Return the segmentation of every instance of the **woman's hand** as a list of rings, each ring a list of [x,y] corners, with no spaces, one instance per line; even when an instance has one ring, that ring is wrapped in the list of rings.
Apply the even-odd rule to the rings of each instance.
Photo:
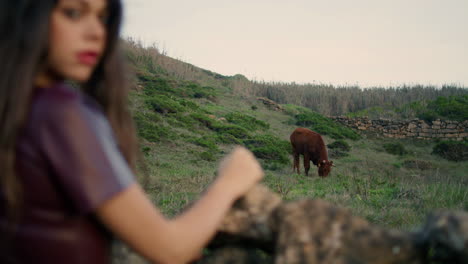
[[[252,153],[244,147],[238,146],[230,154],[223,159],[219,166],[218,173],[218,177],[217,181],[219,182],[237,198],[245,193],[259,181],[263,178],[264,173],[260,165]]]
[[[218,226],[234,201],[256,184],[263,176],[263,172],[259,164],[251,152],[242,147],[236,147],[221,163],[219,167],[219,176],[198,201],[182,214],[171,220],[166,219],[145,195],[142,189],[138,184],[134,184],[99,207],[96,213],[100,220],[114,233],[138,252],[152,261],[159,263],[186,263],[199,257],[202,249],[215,234]]]

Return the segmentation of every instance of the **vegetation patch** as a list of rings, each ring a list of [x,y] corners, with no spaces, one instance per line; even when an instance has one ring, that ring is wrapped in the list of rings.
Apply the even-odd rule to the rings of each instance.
[[[351,150],[351,147],[346,141],[342,140],[337,140],[332,143],[327,145],[329,149],[338,149],[347,152]]]
[[[457,96],[439,97],[435,100],[428,103],[426,108],[418,113],[418,118],[428,121],[432,121],[438,118],[445,119],[461,121],[468,120],[468,95],[464,95],[462,96]]]
[[[226,120],[234,124],[235,124],[252,131],[260,129],[269,129],[270,125],[267,123],[263,121],[259,120],[252,116],[243,114],[239,112],[232,112],[225,115]]]
[[[307,127],[316,132],[320,134],[327,135],[334,139],[342,139],[347,138],[353,140],[357,140],[361,137],[358,133],[349,128],[337,123],[332,120],[312,111],[307,113],[303,113],[295,115],[296,120],[295,124],[299,126]]]
[[[309,128],[314,131],[321,134],[329,136],[334,139],[341,139],[348,138],[346,139],[356,140],[360,139],[360,135],[355,131],[336,122],[331,119],[324,117],[324,116],[305,107],[288,104],[283,105],[285,113],[295,118],[289,123],[295,125]]]
[[[235,138],[240,139],[245,139],[249,138],[249,132],[244,128],[240,126],[232,124],[225,124],[218,122],[217,123],[213,123],[211,127],[210,128],[215,131],[219,134],[229,134]]]
[[[173,137],[173,133],[171,133],[171,129],[158,122],[160,119],[157,114],[151,112],[147,113],[138,112],[134,114],[134,120],[136,125],[138,136],[143,138],[150,142],[158,142],[165,138],[169,139]]]
[[[176,82],[159,76],[153,75],[137,75],[137,76],[140,81],[140,82],[144,88],[143,90],[145,95],[150,96],[152,96],[164,94],[173,93],[176,86]]]
[[[230,134],[216,134],[215,137],[216,142],[222,144],[229,144],[238,145],[242,144],[242,140],[237,138],[234,136]]]
[[[434,167],[433,163],[428,161],[420,160],[405,160],[402,165],[403,167],[411,169],[417,169],[424,170],[433,169]]]
[[[434,146],[432,153],[450,161],[464,161],[468,160],[468,142],[464,141],[463,142],[455,141],[441,141]]]
[[[388,153],[395,155],[401,155],[399,156],[405,155],[409,153],[405,148],[402,143],[398,142],[396,143],[387,143],[383,145],[384,150]]]
[[[348,153],[351,149],[351,147],[346,141],[342,140],[336,140],[336,141],[332,143],[327,145],[329,158],[337,158],[344,157],[349,155]]]
[[[212,101],[215,100],[216,96],[216,91],[213,87],[207,86],[201,86],[200,84],[193,82],[188,82],[182,86],[178,89],[180,96],[186,97],[197,98],[204,98],[208,99]]]
[[[219,125],[219,121],[215,120],[216,119],[211,118],[205,114],[196,112],[198,113],[192,113],[191,112],[190,117],[197,121],[205,127],[209,128],[210,129],[214,129],[214,127]]]
[[[193,138],[189,141],[195,144],[209,149],[215,152],[219,152],[219,149],[215,142],[213,138],[208,136],[204,136],[204,137]]]
[[[290,143],[275,136],[271,135],[256,135],[251,138],[247,139],[243,141],[244,145],[254,153],[256,157],[265,161],[269,162],[264,164],[267,166],[273,166],[274,163],[285,164],[289,163],[288,153],[289,155],[291,148]]]
[[[146,99],[145,101],[148,106],[154,111],[162,114],[173,113],[184,112],[186,108],[175,99],[163,94],[160,95],[155,95]]]
[[[214,153],[210,151],[204,151],[199,154],[199,157],[203,160],[207,161],[211,161],[211,162],[216,160],[216,157]]]

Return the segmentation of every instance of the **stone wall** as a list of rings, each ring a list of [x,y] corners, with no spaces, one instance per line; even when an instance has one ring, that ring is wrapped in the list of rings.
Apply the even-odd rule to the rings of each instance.
[[[395,120],[383,119],[373,120],[363,117],[352,118],[340,116],[341,117],[329,117],[332,119],[348,127],[363,131],[369,131],[378,133],[386,137],[399,138],[435,139],[436,138],[450,140],[456,140],[460,141],[468,137],[468,119],[462,122],[456,121],[438,119],[429,123],[418,119],[399,121]]]
[[[432,213],[421,228],[411,232],[387,229],[374,225],[359,217],[355,216],[347,209],[335,206],[322,200],[305,199],[294,201],[284,201],[277,195],[264,186],[258,185],[234,204],[219,227],[218,232],[209,245],[210,253],[201,258],[196,264],[346,264],[422,264],[437,263],[464,264],[468,263],[468,213],[463,211],[440,211]]]

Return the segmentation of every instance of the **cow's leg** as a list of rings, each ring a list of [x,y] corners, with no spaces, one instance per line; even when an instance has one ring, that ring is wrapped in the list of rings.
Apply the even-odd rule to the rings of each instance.
[[[295,172],[297,168],[297,173],[299,174],[300,173],[299,168],[299,155],[298,153],[294,153],[293,156],[294,156],[293,167],[293,172]]]
[[[308,176],[308,174],[310,167],[310,156],[307,152],[305,153],[304,154],[304,163],[305,175]]]

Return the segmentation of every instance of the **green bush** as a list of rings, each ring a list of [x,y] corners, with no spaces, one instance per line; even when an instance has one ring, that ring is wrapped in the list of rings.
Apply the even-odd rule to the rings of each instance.
[[[190,100],[184,99],[177,99],[178,103],[184,107],[185,109],[195,111],[199,111],[201,110],[199,106],[194,102]]]
[[[219,150],[217,145],[212,137],[205,136],[203,137],[193,138],[189,141],[195,144],[209,149],[213,151],[218,152]]]
[[[336,140],[336,141],[332,143],[327,145],[329,149],[336,149],[341,150],[347,152],[351,150],[351,147],[346,141],[342,140]]]
[[[327,135],[335,139],[342,139],[347,138],[352,140],[356,140],[360,138],[359,134],[351,129],[337,123],[332,120],[321,115],[317,113],[310,111],[311,112],[298,114],[295,117],[296,121],[295,124],[299,126],[307,127],[316,132],[323,135]]]
[[[427,122],[428,123],[429,123],[441,117],[434,111],[432,110],[424,110],[424,111],[419,113],[417,116],[418,118]]]
[[[201,152],[199,155],[202,160],[211,161],[215,161],[216,159],[215,154],[211,151],[204,151],[206,152]]]
[[[182,105],[175,99],[166,95],[160,94],[162,95],[155,95],[145,100],[146,104],[154,111],[163,114],[172,113],[176,113],[185,111],[185,107]]]
[[[232,112],[225,115],[226,120],[234,124],[235,124],[252,131],[259,129],[269,129],[270,125],[267,123],[263,121],[259,120],[254,117],[237,112]]]
[[[146,156],[150,153],[151,149],[149,146],[143,146],[139,149],[141,149],[141,153],[142,153]]]
[[[220,123],[216,120],[211,118],[204,114],[200,113],[193,113],[189,115],[191,116],[190,117],[195,120],[202,124],[204,126],[208,128],[212,129],[217,125]]]
[[[303,113],[307,113],[313,111],[308,108],[305,107],[292,104],[284,104],[280,105],[283,107],[285,113],[293,117],[294,117],[298,114]]]
[[[137,112],[134,116],[134,118],[137,130],[138,136],[143,138],[151,142],[160,142],[163,138],[172,139],[173,135],[168,127],[163,126],[161,123],[157,123],[160,119],[157,114],[153,113],[147,113]]]
[[[152,96],[170,93],[174,93],[175,82],[173,81],[171,82],[167,79],[159,77],[145,75],[147,76],[138,76],[141,81],[142,86],[144,87],[143,92],[148,96]]]
[[[387,153],[389,153],[395,155],[405,155],[409,153],[405,148],[402,143],[386,143],[388,144],[384,144],[383,147]]]
[[[186,114],[187,113],[175,113],[171,114],[167,114],[165,119],[171,126],[175,126],[180,127],[192,129],[193,127],[196,122],[191,116]]]
[[[265,160],[272,162],[276,162],[282,164],[287,164],[289,161],[288,155],[291,150],[291,146],[289,142],[272,135],[257,135],[243,141],[244,145],[254,153],[257,158]]]
[[[427,108],[432,110],[436,113],[442,118],[446,118],[452,120],[456,120],[461,121],[468,120],[468,95],[462,95],[464,96],[459,96],[439,97],[433,101],[428,104]]]
[[[217,123],[213,123],[211,127],[210,128],[215,131],[219,134],[229,134],[238,139],[245,139],[249,137],[249,132],[244,128],[240,126],[232,124],[225,124],[218,122]]]
[[[217,143],[224,144],[235,144],[239,145],[242,144],[242,141],[239,139],[230,134],[216,134],[215,139]]]
[[[434,146],[432,153],[433,154],[437,155],[445,159],[453,161],[464,161],[468,160],[468,142],[464,141],[465,142],[453,141],[441,141]]]
[[[212,100],[216,97],[216,92],[214,88],[212,87],[206,86],[202,86],[197,83],[193,82],[189,82],[180,87],[179,92],[181,96],[195,98],[206,98]]]

